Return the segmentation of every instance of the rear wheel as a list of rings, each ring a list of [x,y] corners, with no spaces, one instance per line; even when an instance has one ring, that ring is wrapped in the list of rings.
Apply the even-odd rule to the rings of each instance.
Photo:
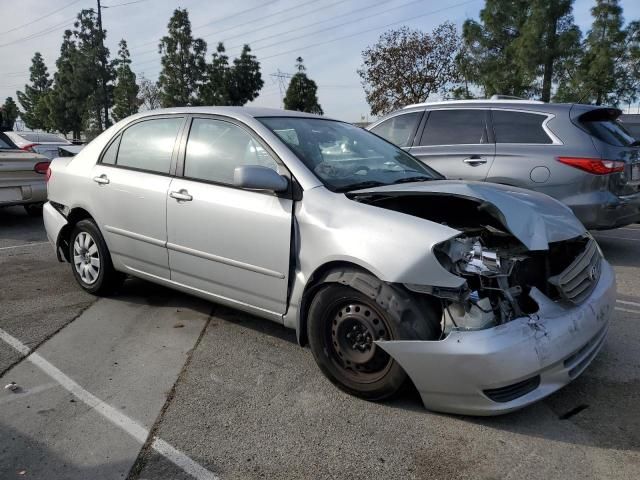
[[[439,326],[433,315],[415,319],[416,305],[409,300],[398,301],[393,296],[391,302],[382,302],[351,287],[339,284],[328,284],[315,295],[309,310],[308,331],[309,344],[315,359],[323,373],[336,385],[349,393],[371,400],[379,400],[390,397],[399,391],[407,379],[405,372],[397,362],[374,342],[380,340],[436,339]],[[392,295],[398,292],[380,282]],[[422,325],[415,329],[416,322]]]
[[[124,275],[113,268],[109,252],[100,231],[92,220],[86,219],[77,223],[72,233],[69,245],[72,270],[75,278],[82,288],[91,293],[99,295],[103,295],[111,293],[123,283]]]

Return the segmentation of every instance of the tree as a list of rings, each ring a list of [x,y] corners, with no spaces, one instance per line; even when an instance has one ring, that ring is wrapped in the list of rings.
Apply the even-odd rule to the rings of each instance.
[[[139,85],[138,101],[144,110],[152,110],[161,108],[160,93],[157,83],[151,81],[143,76],[140,80]]]
[[[229,105],[242,106],[256,98],[264,84],[261,77],[260,64],[254,55],[251,55],[251,50],[249,46],[245,44],[239,58],[234,59],[228,86],[229,92]]]
[[[131,63],[130,54],[126,42],[123,38],[119,44],[119,49],[118,58],[114,61],[114,65],[117,82],[113,90],[114,100],[114,105],[112,115],[116,122],[131,115],[137,113],[139,105],[138,94],[139,88],[136,82],[136,76],[132,71],[130,67]]]
[[[363,51],[363,64],[358,73],[362,80],[368,102],[374,115],[384,114],[412,103],[424,102],[430,95],[438,93],[444,94],[451,89],[458,79],[458,75],[456,58],[460,45],[459,37],[453,23],[445,22],[433,30],[431,34],[403,27],[399,29],[387,31],[381,35],[377,44]]]
[[[579,54],[581,32],[575,24],[572,15],[572,4],[574,0],[532,0],[530,4],[530,14],[522,28],[522,34],[515,42],[516,53],[518,62],[523,70],[527,72],[527,77],[542,77],[542,84],[540,90],[541,101],[549,102],[551,98],[552,83],[562,77],[566,61],[573,59]]]
[[[317,98],[317,84],[306,76],[306,69],[300,56],[296,60],[297,73],[291,78],[284,100],[284,105],[285,109],[300,111],[310,113],[321,114],[322,116],[323,112]]]
[[[54,85],[52,89],[45,97],[45,105],[49,112],[48,125],[49,129],[59,131],[65,134],[72,132],[74,140],[79,140],[85,112],[87,99],[91,92],[90,87],[86,85],[79,73],[80,54],[74,41],[72,31],[66,30],[64,34],[59,57],[56,61],[57,70],[54,76]]]
[[[51,90],[52,81],[49,76],[45,62],[40,52],[36,52],[32,60],[32,64],[30,68],[30,79],[31,85],[25,85],[24,92],[18,91],[17,96],[23,110],[21,117],[29,129],[46,129],[47,125],[47,111],[43,111],[44,96]]]
[[[201,103],[205,105],[218,106],[229,105],[230,101],[229,96],[230,94],[228,86],[230,74],[230,69],[228,57],[225,53],[225,47],[221,41],[212,55],[211,63],[207,64],[206,69],[206,75],[203,83],[200,87],[199,98]]]
[[[192,35],[191,24],[186,10],[177,8],[174,12],[168,24],[168,34],[161,39],[158,52],[162,54],[161,60],[162,68],[159,78],[158,85],[160,89],[161,104],[165,107],[194,105],[198,103],[197,95],[205,72],[206,63],[205,59],[206,43],[201,39],[194,39]]]
[[[108,60],[110,51],[103,45],[106,38],[106,32],[100,29],[97,13],[92,9],[83,9],[78,16],[75,24],[74,37],[76,41],[78,53],[76,66],[77,84],[81,90],[87,92],[86,101],[86,107],[83,119],[86,129],[93,130],[98,134],[110,125],[109,108],[112,103],[113,87],[111,83],[116,76],[112,65]]]
[[[633,41],[637,34],[633,23],[628,30],[623,29],[622,9],[619,5],[617,0],[597,0],[591,11],[594,20],[581,48],[582,54],[573,64],[573,68],[561,82],[558,88],[557,99],[563,101],[570,101],[600,104],[604,103],[617,105],[621,101],[636,94],[628,91],[630,85],[629,78],[629,68],[633,66],[629,56],[634,52],[629,48],[629,42]]]
[[[5,102],[1,109],[0,130],[4,131],[8,131],[13,130],[14,124],[19,115],[19,111],[17,105],[12,97],[7,97]]]

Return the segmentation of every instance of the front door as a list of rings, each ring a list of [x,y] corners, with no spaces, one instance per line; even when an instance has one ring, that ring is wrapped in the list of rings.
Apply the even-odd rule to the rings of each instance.
[[[167,279],[169,275],[168,255],[166,248],[166,197],[171,181],[170,172],[174,149],[178,135],[184,123],[184,117],[150,118],[133,124],[116,137],[104,152],[100,160],[92,169],[91,212],[104,236],[116,267],[123,267],[135,273],[144,273]]]
[[[227,304],[259,310],[277,317],[285,312],[289,271],[293,200],[272,193],[244,190],[233,187],[233,174],[235,167],[243,165],[264,165],[284,174],[284,169],[267,150],[243,125],[216,118],[193,118],[184,155],[183,178],[176,177],[171,183],[167,199],[167,225],[169,262],[173,281],[210,294]]]
[[[481,181],[485,180],[495,157],[495,144],[490,138],[488,127],[488,111],[481,109],[452,109],[448,108],[428,111],[428,116],[424,130],[416,136],[414,146],[409,149],[410,153],[442,174],[448,179],[460,179]]]

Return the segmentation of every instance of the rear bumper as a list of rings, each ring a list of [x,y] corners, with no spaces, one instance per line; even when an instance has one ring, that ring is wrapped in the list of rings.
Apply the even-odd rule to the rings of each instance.
[[[48,240],[52,245],[59,261],[64,261],[64,257],[59,247],[60,232],[68,223],[66,218],[48,202],[43,206],[43,219]]]
[[[23,205],[46,202],[47,198],[47,192],[46,183],[42,181],[25,183],[25,184],[10,186],[0,186],[4,193],[0,195],[0,207],[3,207],[15,205]]]
[[[609,192],[599,192],[596,194],[590,194],[581,199],[582,201],[565,201],[571,207],[574,213],[587,229],[609,229],[621,227],[633,223],[640,222],[640,192],[632,195],[622,196],[619,197]]]
[[[601,276],[597,285],[589,298],[577,307],[567,308],[555,303],[536,290],[532,290],[532,296],[539,305],[538,314],[520,318],[494,328],[477,331],[453,331],[442,341],[402,341],[378,342],[405,370],[419,391],[425,407],[432,410],[469,415],[496,415],[516,410],[542,399],[575,379],[591,362],[602,346],[606,337],[609,319],[614,306],[616,293],[614,273],[610,265],[603,260]]]

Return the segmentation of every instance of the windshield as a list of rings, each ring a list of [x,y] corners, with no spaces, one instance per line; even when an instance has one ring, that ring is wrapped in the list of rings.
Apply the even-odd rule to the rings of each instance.
[[[399,148],[369,132],[347,123],[322,119],[287,117],[267,117],[258,119],[278,136],[328,188],[334,191],[343,192],[364,188],[407,182],[442,179],[442,176]]]

